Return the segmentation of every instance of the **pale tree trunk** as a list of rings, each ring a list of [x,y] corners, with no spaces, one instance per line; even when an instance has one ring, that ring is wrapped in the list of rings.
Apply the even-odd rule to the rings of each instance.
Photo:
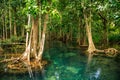
[[[87,50],[89,54],[88,61],[88,63],[91,61],[92,57],[94,54],[95,53],[100,52],[104,53],[108,56],[113,57],[117,55],[118,52],[119,51],[114,48],[110,48],[102,50],[96,49],[94,43],[92,39],[91,26],[91,19],[92,21],[91,17],[91,13],[90,11],[90,15],[88,18],[85,13],[84,15],[86,26],[86,30],[88,38],[88,42],[89,46],[88,45],[88,50]]]
[[[16,29],[16,21],[14,19],[14,36],[17,36]]]
[[[5,39],[7,39],[7,30],[6,19],[5,20]]]
[[[39,36],[39,42],[40,44],[41,37],[41,33],[42,35],[41,30],[41,13],[39,13],[39,34],[38,32]],[[39,46],[39,45],[38,44],[38,46]]]
[[[4,22],[5,30],[5,39],[7,39],[7,11],[5,9],[5,18],[4,16],[5,20]]]
[[[94,43],[92,39],[91,25],[91,20],[92,22],[91,15],[91,9],[89,8],[90,9],[85,8],[84,4],[85,6],[85,2],[82,2],[81,5],[83,8],[83,14],[85,22],[86,32],[88,39],[88,51],[87,49],[88,55],[88,64],[89,64],[91,60],[93,55],[95,55],[92,53],[96,53],[94,52],[98,51],[95,47]],[[89,13],[87,12],[89,9],[90,12]]]
[[[91,26],[90,24],[92,23],[88,23],[88,18],[85,18],[86,24],[86,30],[88,38],[88,44],[89,42],[88,51],[90,53],[94,53],[92,52],[96,51],[96,49],[92,39]]]
[[[27,30],[26,37],[26,47],[25,51],[22,56],[23,61],[24,60],[27,60],[29,64],[30,62],[30,50],[31,46],[30,48],[31,44],[32,32],[33,27],[31,28],[30,39],[29,36],[29,32]],[[28,14],[28,28],[30,25],[30,14]],[[29,37],[29,41],[28,39]]]
[[[90,12],[88,14],[87,9],[87,8],[84,7],[84,3],[85,4],[84,2],[82,5],[84,9],[83,10],[84,18],[85,22],[86,32],[88,39],[88,51],[87,49],[88,55],[88,61],[87,64],[89,69],[89,65],[91,61],[94,54],[92,54],[96,52],[96,50],[92,37],[91,27],[91,23],[92,19],[91,18],[91,8],[88,9]],[[91,5],[91,0],[90,3]],[[87,68],[86,70],[88,70]]]
[[[37,68],[39,66],[41,69],[42,71],[42,65],[47,63],[44,63],[40,60],[42,60],[42,56],[44,48],[45,41],[45,37],[47,26],[48,18],[48,14],[46,14],[44,18],[44,21],[42,29],[41,27],[42,35],[41,32],[39,36],[41,36],[39,44],[38,43],[38,30],[39,32],[38,26],[39,20],[38,16],[35,18],[32,17],[32,26],[31,31],[29,36],[29,34],[27,31],[26,38],[26,48],[24,53],[18,58],[16,58],[8,60],[8,61],[12,61],[15,60],[15,62],[18,61],[22,61],[28,69],[30,76],[34,75],[32,73],[31,67]],[[30,61],[31,55],[31,51],[32,53],[31,49],[32,47],[34,51],[35,49],[34,54],[35,56],[33,57],[35,58]],[[28,28],[30,26],[30,22],[31,18],[29,14],[28,16]],[[37,50],[38,45],[40,45],[39,50]],[[31,45],[33,42],[33,46]],[[15,24],[15,22],[13,23]],[[15,27],[15,25],[13,26]]]
[[[45,17],[43,27],[42,34],[42,36],[40,32],[38,35],[39,27],[38,29],[39,23],[39,19],[37,16],[36,18],[32,17],[32,26],[30,34],[29,43],[28,42],[28,32],[26,35],[26,49],[22,56],[22,59],[25,60],[27,60],[30,64],[30,56],[31,58],[30,54],[33,53],[35,60],[37,61],[41,61],[42,59],[42,54],[44,49],[45,39],[45,35],[47,26],[48,18],[48,14],[46,14]],[[30,26],[30,16],[28,16],[28,26]],[[42,37],[40,39],[39,37],[40,41],[39,39],[39,44],[38,43],[38,36]],[[37,51],[38,46],[39,45],[39,51],[38,49]],[[33,51],[33,52],[31,50],[32,47]],[[41,65],[41,62],[38,63]]]
[[[42,21],[41,17],[42,19],[42,12],[41,14],[42,11],[41,2],[38,1],[40,0],[37,0],[37,1],[39,8],[40,12],[39,10],[39,24],[38,22],[39,28],[39,33],[38,34],[39,38],[39,42],[40,44],[41,36],[42,32],[41,31],[41,26],[42,28],[41,24],[42,25],[41,19]],[[39,45],[38,44],[38,46],[39,46]]]
[[[89,15],[88,13],[88,17],[87,14],[86,15],[85,10],[83,10],[84,14],[84,16],[86,27],[86,31],[88,38],[88,45],[89,43],[88,47],[88,51],[87,49],[88,53],[92,54],[90,53],[95,53],[96,49],[92,39],[91,26],[91,19],[92,21],[91,16],[91,10]]]
[[[28,45],[28,43],[29,39],[28,41],[29,37],[29,30],[27,30],[26,37],[26,49]],[[30,22],[31,18],[30,14],[28,14],[28,27],[30,27]]]
[[[5,18],[6,14],[6,9],[3,15],[3,40],[5,40],[5,20],[6,16]],[[5,4],[5,0],[4,1],[4,6]]]
[[[3,18],[3,40],[5,40],[5,27],[4,24],[5,26],[4,22],[5,22]]]
[[[47,26],[48,18],[48,14],[45,15],[43,30],[42,34],[42,38],[40,44],[39,43],[40,46],[37,58],[38,61],[41,61],[42,59],[42,54],[44,49],[45,37],[46,30]]]
[[[16,26],[17,28],[16,21],[16,8],[14,8],[14,24],[13,29],[14,31],[13,32],[14,36],[17,36]]]
[[[12,35],[12,24],[11,15],[11,11],[10,0],[9,1],[9,22],[10,34],[10,39]]]

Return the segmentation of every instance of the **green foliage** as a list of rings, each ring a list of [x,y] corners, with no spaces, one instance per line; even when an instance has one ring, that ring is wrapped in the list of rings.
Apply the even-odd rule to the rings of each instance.
[[[111,43],[112,44],[120,44],[120,34],[111,34],[113,35],[109,35],[109,40]]]
[[[12,36],[11,38],[11,42],[15,42],[18,41],[18,37],[16,36]]]
[[[11,39],[7,39],[3,41],[0,42],[5,43],[11,43]]]
[[[9,12],[10,9],[11,15],[11,23],[13,28],[14,24],[15,21],[16,23],[18,33],[17,34],[18,37],[12,36],[7,42],[12,41],[19,41],[18,38],[20,35],[21,37],[22,29],[24,30],[25,28],[28,32],[30,28],[31,27],[25,26],[24,29],[23,29],[23,25],[27,24],[28,18],[26,15],[30,14],[35,17],[40,14],[41,20],[41,26],[43,26],[44,17],[45,13],[49,15],[48,32],[50,31],[52,36],[54,37],[54,36],[58,39],[59,37],[62,38],[66,39],[66,35],[67,37],[71,37],[75,39],[77,38],[84,39],[80,36],[87,36],[85,35],[81,35],[82,33],[85,34],[85,23],[84,14],[89,15],[89,14],[91,10],[92,17],[91,15],[92,20],[91,21],[92,33],[94,42],[100,44],[103,38],[105,30],[104,21],[106,21],[109,38],[109,41],[112,42],[117,42],[119,41],[120,27],[120,2],[117,0],[91,0],[93,1],[87,0],[41,0],[40,3],[37,3],[37,0],[1,0],[0,3],[0,27],[0,35],[3,39],[3,30],[5,35],[5,24],[7,27],[7,35],[10,31]],[[83,10],[84,8],[86,13],[83,12]],[[103,17],[100,17],[99,12],[102,16]],[[14,32],[12,28],[12,33]],[[10,36],[8,35],[8,39]]]
[[[25,38],[21,37],[13,36],[10,38],[10,43],[16,43],[14,42],[21,43],[19,42],[24,43],[25,42]]]
[[[36,0],[25,0],[26,6],[23,10],[23,13],[26,14],[30,14],[34,16],[38,15],[39,9],[39,8],[37,4]]]
[[[31,27],[32,26],[24,25],[27,32],[30,32]]]

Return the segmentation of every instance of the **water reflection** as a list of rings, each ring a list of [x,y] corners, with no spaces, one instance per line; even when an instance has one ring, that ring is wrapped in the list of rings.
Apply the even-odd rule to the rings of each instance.
[[[46,71],[43,67],[42,69],[41,74],[42,75],[42,79],[45,80],[47,79],[45,79],[46,75]]]
[[[85,54],[81,52],[80,49],[73,49],[67,48],[63,43],[61,47],[60,43],[58,46],[58,43],[55,43],[52,47],[49,43],[50,47],[46,49],[43,55],[43,57],[44,59],[49,60],[50,63],[41,71],[41,73],[38,71],[34,71],[33,74],[33,79],[29,77],[29,73],[22,74],[16,75],[18,74],[4,74],[0,73],[0,80],[119,80],[119,74],[120,72],[119,65],[120,67],[119,63],[115,62],[114,60],[110,58],[106,58],[101,56],[88,56],[88,57],[84,55]]]
[[[92,60],[93,56],[93,54],[91,53],[89,53],[88,56],[87,66],[89,66]]]
[[[55,73],[56,80],[59,80],[59,74],[56,70]]]
[[[92,73],[90,73],[90,80],[100,80],[101,68],[98,68],[96,72]]]
[[[94,55],[90,53],[89,52],[88,57],[86,68],[86,72],[84,72],[88,75],[88,79],[91,80],[100,80],[101,68],[97,68],[94,72],[91,70],[91,65],[94,61],[92,63],[93,56]],[[91,73],[91,71],[92,71],[92,72]]]

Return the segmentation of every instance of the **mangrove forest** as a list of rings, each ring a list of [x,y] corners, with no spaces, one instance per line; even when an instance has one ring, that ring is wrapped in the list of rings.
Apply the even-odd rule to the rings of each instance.
[[[120,80],[120,22],[120,0],[0,0],[0,80]]]

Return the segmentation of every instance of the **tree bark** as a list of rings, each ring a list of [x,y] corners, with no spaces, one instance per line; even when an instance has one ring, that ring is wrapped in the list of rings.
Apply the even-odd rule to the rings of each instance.
[[[10,0],[9,1],[9,21],[10,33],[10,39],[12,35],[12,22],[11,15],[11,11]]]
[[[36,57],[37,57],[36,53],[37,55],[37,50],[38,38],[38,28],[39,30],[38,26],[39,18],[37,16],[36,18],[32,18],[32,22],[33,32],[33,56]]]
[[[88,51],[90,53],[94,53],[92,52],[96,51],[96,49],[92,39],[91,26],[87,24],[89,23],[86,23],[86,30],[88,38],[88,44],[89,42]]]
[[[5,26],[4,22],[5,22],[3,18],[3,40],[5,40],[5,27],[4,24]]]
[[[24,37],[25,35],[25,29],[23,25],[21,31],[21,36]]]
[[[48,14],[45,15],[43,30],[42,34],[42,38],[40,44],[39,43],[40,46],[38,54],[37,60],[40,61],[42,60],[42,54],[44,49],[45,37],[46,30],[47,26],[48,18]]]
[[[16,27],[16,21],[14,19],[14,36],[17,36]]]
[[[13,26],[14,33],[13,31],[14,36],[17,36],[16,26],[17,28],[16,21],[16,6],[14,9],[14,28]]]
[[[28,64],[30,63],[30,55],[31,43],[32,35],[33,31],[33,27],[31,28],[30,37],[29,36],[29,32],[27,30],[26,37],[26,47],[25,51],[22,56],[22,60],[27,60]],[[30,14],[28,14],[28,28],[30,25],[30,21],[31,17],[30,19]],[[28,39],[29,37],[29,41]]]
[[[87,17],[87,14],[85,13],[85,9],[83,12],[84,12],[84,16],[86,27],[86,31],[88,38],[88,45],[89,43],[88,47],[88,51],[87,49],[88,53],[92,54],[90,53],[95,53],[96,49],[92,39],[91,26],[91,10],[90,13]]]
[[[7,22],[6,24],[7,20],[6,22],[6,16],[5,18],[5,38],[6,40],[8,36],[7,33]]]

